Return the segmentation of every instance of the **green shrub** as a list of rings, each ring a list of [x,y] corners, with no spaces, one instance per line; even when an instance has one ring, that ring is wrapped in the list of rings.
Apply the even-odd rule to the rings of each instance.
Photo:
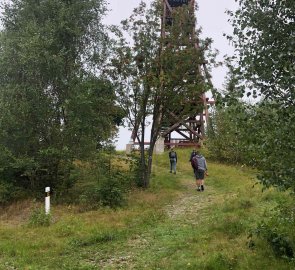
[[[50,214],[46,214],[44,210],[44,208],[35,208],[32,213],[29,219],[29,226],[34,227],[44,226],[45,227],[50,225],[51,223],[51,219],[52,219]]]
[[[112,208],[116,208],[121,206],[125,203],[124,196],[124,190],[119,180],[113,176],[105,179],[99,183],[98,194],[100,201],[103,206],[108,206]]]
[[[100,196],[98,187],[88,187],[79,197],[79,202],[78,200],[79,205],[79,209],[81,212],[93,210],[97,209],[100,205]]]
[[[123,184],[117,178],[112,177],[108,178],[105,178],[101,180],[97,186],[92,186],[87,188],[79,197],[79,209],[81,212],[98,209],[101,206],[108,206],[112,208],[115,208],[123,206],[125,202],[125,198],[124,193],[125,195],[126,190]]]
[[[129,164],[131,181],[138,187],[144,187],[144,184],[142,178],[142,166],[141,164],[142,162],[138,153],[134,152],[133,153],[129,155]],[[145,169],[147,169],[146,167]]]
[[[256,235],[267,241],[267,242],[271,247],[274,253],[277,257],[283,257],[292,258],[294,257],[294,253],[291,241],[285,233],[279,232],[278,228],[273,228],[268,225],[264,223],[261,223],[256,229],[255,231]],[[253,241],[250,242],[253,243]]]
[[[294,230],[293,230],[295,222],[294,219],[294,209],[287,206],[281,205],[272,211],[272,216],[267,220],[262,221],[253,231],[250,235],[249,247],[250,245],[251,249],[255,244],[254,237],[255,235],[260,238],[266,241],[270,246],[277,257],[294,258],[295,239]]]
[[[0,182],[0,204],[2,205],[8,203],[11,199],[12,195],[13,185],[9,183],[4,182]]]
[[[83,187],[83,190],[81,190],[81,194],[78,198],[79,208],[80,206],[80,211],[85,211],[94,210],[102,206],[107,206],[113,208],[115,208],[123,206],[125,202],[125,193],[130,189],[132,180],[128,174],[123,172],[114,169],[106,174],[100,174],[97,182],[87,186],[88,187]]]

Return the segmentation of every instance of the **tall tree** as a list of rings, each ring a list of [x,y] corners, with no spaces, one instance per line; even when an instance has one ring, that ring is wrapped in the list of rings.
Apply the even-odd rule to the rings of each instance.
[[[108,53],[109,41],[102,19],[106,11],[105,2],[95,0],[74,0],[70,1],[54,0],[33,1],[29,0],[13,0],[4,6],[4,11],[1,18],[3,24],[0,39],[0,144],[11,153],[15,163],[22,161],[17,173],[22,176],[21,182],[29,179],[31,189],[38,182],[38,186],[48,184],[52,186],[65,186],[68,182],[71,161],[75,158],[83,157],[96,149],[99,143],[109,138],[114,131],[117,109],[114,105],[115,99],[114,90],[112,84],[101,76]]]
[[[295,6],[293,0],[277,1],[273,0],[269,1],[240,0],[238,10],[234,12],[229,12],[232,17],[231,19],[234,29],[234,36],[230,38],[233,42],[239,54],[238,59],[240,78],[244,80],[250,90],[247,94],[256,97],[260,94],[262,101],[257,114],[258,123],[263,131],[263,143],[257,145],[258,151],[261,151],[263,158],[260,167],[262,173],[260,177],[266,186],[274,185],[283,188],[295,188],[294,180],[295,174],[294,166],[295,162],[295,131],[293,122],[295,117],[295,105],[294,107],[295,93],[294,87],[295,81],[295,70],[294,66],[295,60],[294,46],[295,42],[294,36],[295,24]]]
[[[151,96],[153,85],[155,78],[156,59],[159,51],[159,31],[160,33],[159,8],[155,2],[150,10],[145,3],[141,2],[130,17],[122,22],[122,29],[117,31],[118,43],[114,58],[112,61],[111,75],[117,86],[117,92],[121,106],[127,116],[127,120],[129,125],[133,131],[132,136],[139,142],[140,152],[140,179],[141,177],[140,185],[145,187],[148,186],[146,179],[147,168],[144,142],[146,141],[145,134],[148,118],[151,113],[152,104],[151,103]],[[132,39],[132,44],[124,37],[123,32],[127,34]]]
[[[204,62],[204,51],[210,47],[211,40],[207,40],[205,46],[198,50],[194,47],[194,39],[192,38],[195,22],[192,15],[193,10],[186,5],[174,11],[172,16],[173,24],[167,25],[166,31],[171,33],[164,38],[161,35],[161,27],[162,1],[154,1],[150,9],[146,8],[146,4],[142,2],[138,8],[134,10],[134,14],[123,23],[123,29],[129,32],[134,42],[129,48],[121,33],[120,38],[121,42],[114,63],[116,78],[119,78],[120,92],[119,94],[125,102],[121,103],[130,116],[129,120],[133,127],[136,134],[142,134],[138,138],[140,142],[142,166],[142,182],[145,187],[149,186],[152,164],[152,160],[155,144],[160,135],[161,128],[167,118],[169,113],[175,113],[180,117],[190,113],[193,108],[195,109],[198,104],[200,94],[208,88],[203,79],[198,71],[198,65]],[[152,118],[152,124],[150,138],[150,143],[147,158],[147,165],[145,160],[144,145],[144,131],[146,123],[146,118],[149,114]]]
[[[211,85],[206,81],[199,68],[205,61],[205,55],[210,49],[212,39],[201,40],[198,36],[199,32],[195,33],[196,20],[194,15],[195,7],[188,5],[184,5],[173,10],[172,9],[171,22],[166,22],[164,17],[162,24],[162,29],[165,33],[161,38],[160,42],[159,55],[157,62],[157,78],[152,97],[153,110],[152,114],[153,118],[150,139],[150,146],[148,156],[148,180],[150,176],[152,165],[152,158],[153,152],[156,142],[160,135],[161,129],[167,119],[174,115],[181,119],[185,118],[199,111],[203,110],[203,105],[200,101],[201,94],[209,90]],[[195,48],[198,40],[200,44],[200,48]],[[214,53],[211,59],[214,63]]]
[[[293,105],[295,100],[293,86],[295,81],[294,74],[294,23],[294,13],[295,9],[293,0],[279,1],[272,0],[268,1],[239,0],[240,7],[235,13],[231,13],[235,36],[232,39],[236,48],[239,53],[239,63],[240,71],[245,79],[252,83],[250,87],[260,93],[268,99],[275,100]]]

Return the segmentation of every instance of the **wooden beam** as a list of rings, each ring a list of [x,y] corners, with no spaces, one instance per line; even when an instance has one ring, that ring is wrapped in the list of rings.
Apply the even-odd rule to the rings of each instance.
[[[188,130],[183,128],[179,128],[178,130],[182,132],[188,132]]]
[[[191,140],[190,137],[189,137],[185,134],[179,130],[174,130],[182,136],[188,139],[189,140]]]
[[[163,1],[165,2],[167,7],[168,7],[169,11],[172,12],[172,8],[168,2],[169,1],[165,0]]]
[[[200,144],[198,143],[190,142],[186,142],[188,143],[182,142],[184,143],[164,143],[164,145],[171,146],[175,146],[173,145],[178,146],[191,146],[200,147]]]
[[[179,122],[183,123],[181,124],[183,125],[189,130],[196,136],[201,139],[203,139],[203,137],[194,130],[188,125],[184,122],[186,120],[180,120],[173,112],[169,112],[170,115]]]
[[[184,122],[191,123],[201,124],[200,120],[187,120]]]
[[[181,121],[180,121],[176,123],[163,133],[162,134],[163,138],[164,137],[168,134],[173,131],[178,127],[181,125]]]

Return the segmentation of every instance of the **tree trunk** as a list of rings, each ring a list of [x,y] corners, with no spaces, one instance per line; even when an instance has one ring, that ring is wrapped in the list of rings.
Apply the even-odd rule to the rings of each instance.
[[[142,128],[141,127],[142,132],[141,137],[142,144],[141,145],[141,171],[143,187],[147,189],[149,185],[149,181],[147,175],[148,174],[146,161],[145,154],[145,143],[144,145],[145,137],[145,123],[147,111],[147,106],[149,94],[151,90],[148,84],[146,84],[144,85],[145,89],[145,94],[143,100],[143,106],[141,106],[145,109],[142,112],[142,120],[141,124]]]
[[[159,109],[155,105],[153,122],[152,126],[150,140],[150,145],[148,153],[148,164],[147,168],[146,181],[147,187],[149,186],[150,182],[151,173],[152,169],[153,153],[156,142],[158,138],[159,133],[162,120],[163,116],[163,106],[161,105],[160,104]]]
[[[142,130],[141,138],[140,149],[140,153],[141,171],[141,179],[143,187],[146,188],[146,182],[145,184],[146,174],[146,168],[145,151],[145,147],[144,143],[145,139],[145,118],[144,118],[141,124]]]

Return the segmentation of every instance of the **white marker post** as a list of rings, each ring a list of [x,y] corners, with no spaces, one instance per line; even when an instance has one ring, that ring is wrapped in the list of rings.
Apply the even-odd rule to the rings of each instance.
[[[45,200],[45,213],[46,215],[50,213],[50,187],[46,187],[45,190],[46,195]]]

